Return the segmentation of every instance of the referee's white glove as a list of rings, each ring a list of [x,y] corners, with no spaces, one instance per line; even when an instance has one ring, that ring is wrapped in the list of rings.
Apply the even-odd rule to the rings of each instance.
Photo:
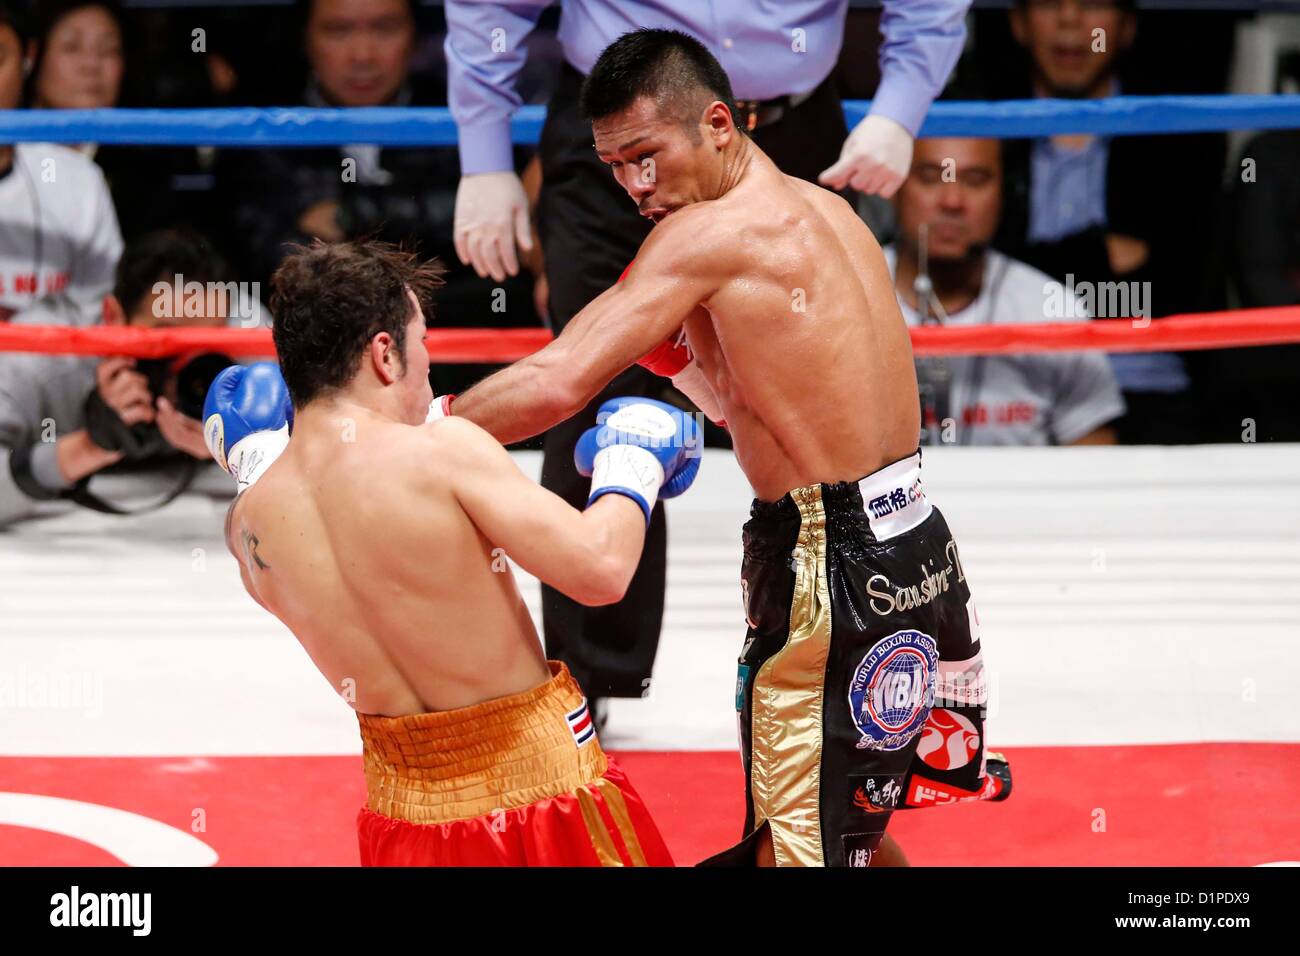
[[[845,140],[839,160],[819,175],[819,183],[840,191],[847,186],[865,193],[877,194],[886,199],[891,198],[909,173],[913,154],[913,136],[895,120],[869,113],[854,129]]]
[[[520,268],[515,246],[527,253],[533,248],[527,196],[519,178],[514,172],[492,172],[462,176],[460,180],[455,203],[453,236],[456,252],[462,263],[472,266],[480,277],[490,276],[495,282],[503,282],[507,276],[517,275]]]

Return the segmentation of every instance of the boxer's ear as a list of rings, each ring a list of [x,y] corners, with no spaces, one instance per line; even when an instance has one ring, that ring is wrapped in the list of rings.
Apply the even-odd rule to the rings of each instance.
[[[721,101],[715,100],[707,107],[704,119],[710,130],[715,147],[722,150],[731,142],[735,135],[735,125],[730,109]]]
[[[375,372],[382,385],[390,385],[402,378],[404,358],[396,347],[393,337],[388,332],[378,332],[370,342],[370,355]]]

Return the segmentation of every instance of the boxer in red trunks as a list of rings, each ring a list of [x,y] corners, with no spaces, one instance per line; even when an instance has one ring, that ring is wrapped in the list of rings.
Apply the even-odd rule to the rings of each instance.
[[[236,477],[240,491],[227,515],[226,538],[249,594],[288,626],[326,679],[359,714],[368,801],[357,819],[364,865],[672,865],[669,852],[637,793],[601,748],[583,695],[562,664],[547,662],[506,558],[586,605],[618,601],[634,573],[653,502],[686,490],[700,465],[694,420],[651,400],[614,400],[601,427],[587,432],[574,455],[581,469],[594,475],[589,507],[580,512],[523,475],[502,446],[468,420],[440,417],[429,386],[424,311],[440,270],[382,243],[317,245],[288,257],[273,279],[274,338],[280,362],[228,368],[213,382],[204,411],[205,438],[216,460]]]

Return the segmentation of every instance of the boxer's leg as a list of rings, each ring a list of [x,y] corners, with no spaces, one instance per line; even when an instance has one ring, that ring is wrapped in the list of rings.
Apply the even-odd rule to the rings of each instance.
[[[921,577],[927,521],[879,541],[869,528],[857,484],[823,486],[833,518],[829,539],[829,575],[834,639],[827,669],[827,703],[822,771],[822,825],[827,865],[854,867],[906,866],[908,861],[895,841],[885,833],[894,812],[902,806],[905,780],[929,712],[938,660],[938,611],[924,601],[900,610],[872,597],[912,585]]]
[[[904,867],[911,866],[901,848],[891,835],[886,832],[869,865],[876,868],[889,867]]]
[[[898,844],[891,835],[885,833],[869,864],[870,867],[879,868],[906,867],[910,865]],[[770,832],[765,824],[755,845],[755,866],[767,868],[776,866],[774,852]]]
[[[755,866],[762,868],[775,868],[777,865],[771,830],[770,826],[765,822],[760,829],[757,840],[754,845],[755,853]]]
[[[935,524],[926,560],[943,575],[948,587],[934,598],[939,610],[936,634],[939,652],[938,676],[933,704],[909,770],[899,809],[915,809],[971,800],[1004,800],[1011,794],[1010,768],[1003,755],[986,751],[987,692],[976,608],[954,538],[936,508]]]
[[[903,779],[920,735],[938,653],[930,634],[935,629],[933,613],[924,611],[907,619],[873,618],[860,611],[867,580],[877,569],[856,484],[799,488],[776,503],[756,502],[744,530],[742,592],[749,629],[739,662],[736,701],[747,781],[745,841],[708,862],[722,865],[867,866],[875,862],[887,822],[900,801]],[[898,862],[901,856],[891,843],[882,862]]]
[[[742,582],[749,628],[737,682],[737,702],[748,783],[746,831],[757,865],[798,866],[868,866],[872,861],[893,809],[925,715],[926,687],[937,655],[928,636],[866,621],[855,611],[854,578],[847,571],[867,552],[854,523],[863,510],[855,485],[798,488],[776,505],[757,503],[746,531]],[[868,735],[858,714],[864,694],[873,709],[887,711]]]
[[[780,733],[770,717],[772,695],[767,683],[757,681],[761,670],[790,643],[791,607],[797,577],[790,558],[801,527],[799,512],[789,495],[777,503],[755,502],[751,516],[743,530],[744,547],[741,574],[741,598],[748,627],[739,657],[735,695],[741,758],[746,778],[746,813],[739,843],[700,864],[716,866],[775,865],[775,859],[767,816],[783,802],[793,798],[789,787],[774,795],[770,772],[776,759],[769,741]],[[797,774],[786,774],[787,779],[797,779]],[[810,760],[816,764],[815,747]],[[797,746],[791,756],[798,758]]]

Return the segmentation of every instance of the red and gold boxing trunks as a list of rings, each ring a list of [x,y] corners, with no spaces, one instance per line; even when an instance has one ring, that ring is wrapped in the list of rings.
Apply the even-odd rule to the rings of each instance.
[[[391,718],[359,713],[368,801],[357,822],[362,866],[672,866],[672,858],[645,806],[619,767],[602,751],[586,700],[563,663],[550,662],[552,679],[528,691],[455,710]]]

